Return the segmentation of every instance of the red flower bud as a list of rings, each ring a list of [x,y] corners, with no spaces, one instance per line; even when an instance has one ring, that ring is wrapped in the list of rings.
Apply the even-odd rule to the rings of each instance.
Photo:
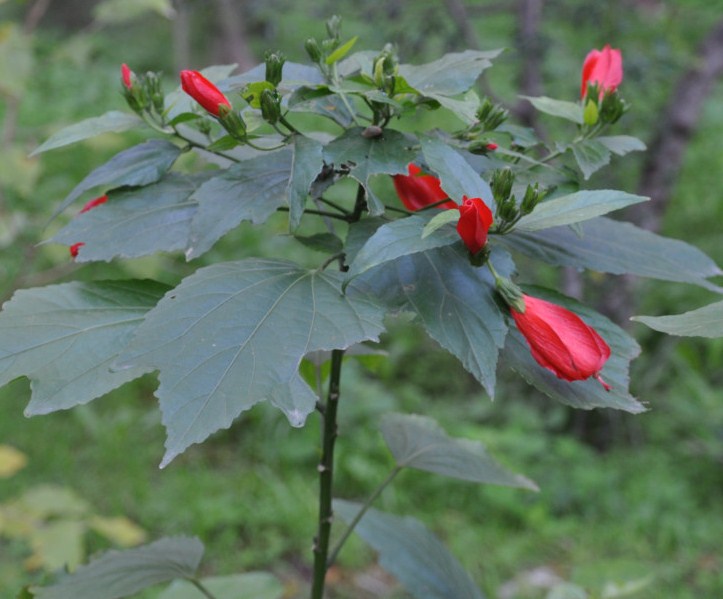
[[[613,49],[607,44],[601,51],[594,49],[588,53],[584,61],[582,72],[581,95],[582,99],[586,96],[588,84],[595,84],[599,86],[600,92],[600,98],[606,91],[613,92],[622,81],[623,77],[622,58],[621,51],[617,49]]]
[[[79,212],[81,214],[86,212],[106,202],[108,199],[107,195],[103,195],[87,202]]]
[[[197,71],[184,70],[180,73],[182,89],[185,92],[198,102],[203,108],[215,117],[220,117],[221,106],[231,107],[231,104],[224,94],[212,83]]]
[[[460,216],[457,226],[457,231],[472,255],[477,254],[486,245],[488,231],[493,221],[493,214],[487,205],[479,198],[475,198],[469,199],[463,195],[463,203],[459,208]]]
[[[490,151],[494,151],[499,147],[498,144],[494,143],[495,142],[491,142],[486,145],[486,149]]]
[[[77,257],[80,247],[84,246],[86,244],[82,242],[77,242],[69,247],[69,251],[72,257],[75,258]]]
[[[132,78],[133,73],[126,63],[121,64],[121,81],[125,88],[131,90],[133,85]]]
[[[415,211],[448,198],[448,194],[442,190],[440,180],[433,176],[420,174],[422,169],[411,162],[408,166],[409,175],[394,175],[393,180],[397,194],[404,205],[408,210]],[[459,207],[452,200],[439,204],[438,207],[447,209]]]
[[[609,391],[611,387],[600,378],[600,372],[611,353],[609,346],[595,330],[574,313],[562,307],[535,297],[523,295],[525,310],[521,313],[511,307],[511,313],[519,330],[528,342],[533,358],[542,366],[553,372],[557,377],[569,381],[581,380],[594,377]]]

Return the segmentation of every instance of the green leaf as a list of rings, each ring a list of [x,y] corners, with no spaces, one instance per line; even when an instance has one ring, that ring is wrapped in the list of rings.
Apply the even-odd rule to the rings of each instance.
[[[156,584],[180,578],[192,577],[197,569],[204,551],[203,546],[199,540],[194,538],[176,537],[162,539],[145,546],[123,551],[109,551],[87,565],[79,567],[75,572],[62,578],[58,583],[47,587],[33,589],[38,599],[75,599],[97,597],[105,599],[116,599],[127,597]]]
[[[676,315],[672,315],[656,317],[650,316],[636,316],[631,319],[640,322],[655,330],[672,335],[685,336],[695,336],[712,338],[723,337],[723,300],[695,310]]]
[[[436,101],[443,107],[452,112],[467,125],[472,125],[478,121],[477,112],[481,104],[480,99],[476,92],[470,90],[459,98],[451,98],[441,94],[429,93],[425,94],[425,98],[430,98]]]
[[[634,151],[643,151],[647,149],[645,144],[636,137],[623,135],[617,136],[607,136],[597,137],[596,141],[605,146],[608,150],[617,155],[622,156]]]
[[[50,240],[68,245],[81,241],[86,244],[80,248],[76,260],[80,262],[104,260],[109,261],[116,257],[133,258],[153,254],[160,251],[170,252],[186,249],[190,235],[191,221],[196,212],[197,203],[189,198],[211,174],[207,173],[192,176],[175,173],[171,173],[156,183],[144,187],[113,191],[108,194],[109,199],[106,203],[76,217]]]
[[[485,599],[483,595],[457,560],[431,532],[419,521],[411,517],[401,517],[387,514],[372,508],[364,516],[356,526],[355,532],[378,553],[380,566],[390,573],[417,599]],[[333,503],[335,512],[346,522],[351,522],[363,506],[359,504],[338,499]]]
[[[471,88],[484,70],[492,65],[491,60],[498,56],[503,50],[481,51],[467,50],[460,53],[450,53],[437,60],[419,66],[404,64],[399,66],[399,74],[414,88],[424,95],[435,94],[446,96],[455,96],[463,93]]]
[[[324,161],[338,169],[344,167],[348,168],[350,175],[366,188],[369,212],[372,216],[384,213],[384,204],[372,191],[369,186],[369,180],[373,175],[388,174],[407,174],[407,165],[415,159],[415,153],[410,147],[414,144],[405,134],[386,128],[381,136],[374,138],[367,138],[362,135],[364,128],[356,127],[348,130],[325,147],[323,155]]]
[[[347,276],[348,281],[379,265],[404,256],[452,244],[460,240],[456,230],[447,229],[439,230],[422,239],[422,233],[430,220],[430,214],[424,215],[414,215],[393,221],[378,228],[356,255],[350,266]],[[449,212],[459,215],[458,210],[445,210]]]
[[[333,64],[344,58],[355,44],[358,40],[358,36],[355,36],[349,40],[335,50],[327,57],[325,61],[327,65]]]
[[[610,152],[605,145],[596,140],[585,140],[571,146],[573,154],[583,174],[585,180],[589,179],[592,174],[610,162]]]
[[[516,230],[507,235],[491,237],[491,242],[552,264],[587,269],[614,274],[630,274],[664,280],[695,284],[714,291],[723,292],[722,288],[706,280],[710,277],[723,274],[720,268],[706,255],[696,248],[681,241],[659,236],[628,223],[602,217],[579,224],[574,231],[571,227],[554,227],[540,231],[528,232]]]
[[[544,96],[536,97],[523,96],[519,96],[531,102],[538,111],[568,120],[580,125],[583,125],[583,108],[581,103],[558,100]]]
[[[82,561],[85,555],[84,548],[84,537],[86,533],[86,526],[84,522],[66,519],[61,519],[47,522],[30,532],[30,539],[33,549],[32,560],[48,571],[56,571],[66,567],[71,570],[76,568]]]
[[[298,375],[298,365],[307,352],[323,349],[344,349],[357,342],[377,338],[382,329],[383,310],[368,297],[352,287],[341,295],[341,274],[327,271],[307,271],[292,263],[270,260],[251,259],[238,262],[223,263],[200,269],[167,294],[149,314],[118,362],[121,367],[152,368],[160,370],[160,385],[157,391],[168,435],[163,467],[192,444],[200,442],[219,429],[229,427],[237,416],[262,400],[268,400],[284,412],[292,425],[301,426],[315,405],[316,395]]]
[[[458,244],[454,246],[441,247],[402,257],[382,265],[356,279],[359,285],[373,293],[391,309],[410,311],[418,316],[429,336],[458,358],[464,367],[480,381],[490,396],[494,396],[495,373],[499,349],[503,346],[507,328],[503,316],[495,300],[494,280],[488,270],[470,265],[467,249]],[[509,278],[515,267],[505,251],[496,251],[492,258],[498,273]]]
[[[494,211],[495,207],[490,187],[465,159],[459,152],[439,139],[424,136],[420,139],[425,160],[429,166],[438,176],[441,182],[442,189],[449,194],[449,197],[461,205],[463,195],[472,198],[480,198]]]
[[[197,257],[209,250],[216,241],[243,221],[250,221],[255,224],[262,223],[281,206],[285,204],[292,166],[292,152],[288,148],[276,152],[255,157],[236,164],[202,184],[191,197],[199,206],[191,224],[191,238],[185,255],[189,260]]]
[[[450,223],[457,223],[459,219],[459,210],[443,210],[431,219],[424,227],[421,238],[424,239],[431,235],[439,229]]]
[[[567,195],[544,201],[535,207],[534,212],[520,219],[515,229],[521,231],[536,231],[552,227],[572,224],[587,220],[627,206],[648,200],[649,198],[615,190],[584,190]]]
[[[200,580],[204,587],[212,594],[215,599],[281,599],[284,595],[284,587],[274,575],[266,572],[249,572],[241,574],[204,578]],[[183,580],[176,580],[159,595],[158,599],[204,599],[205,595],[190,582]]]
[[[170,142],[165,140],[154,139],[125,150],[116,155],[103,165],[95,169],[78,184],[66,197],[54,213],[53,217],[57,216],[86,191],[101,186],[111,187],[148,185],[157,181],[168,171],[181,153],[181,149]]]
[[[147,312],[168,288],[149,281],[108,281],[104,282],[74,282],[46,287],[17,291],[0,314],[0,386],[22,375],[31,379],[32,398],[26,410],[27,415],[44,414],[86,403],[145,373],[149,369],[137,368],[118,373],[109,372],[109,368]]]
[[[252,108],[259,109],[261,108],[260,98],[263,91],[266,90],[273,90],[276,88],[271,82],[265,81],[257,81],[249,84],[243,89],[242,94],[243,98],[247,101]]]
[[[549,370],[539,365],[531,355],[529,346],[524,338],[515,328],[511,328],[500,360],[516,371],[529,383],[553,399],[579,409],[608,408],[618,409],[633,413],[640,413],[646,410],[628,391],[630,362],[639,355],[640,349],[637,343],[622,329],[594,310],[572,299],[543,288],[525,286],[525,293],[556,303],[576,313],[599,333],[611,348],[611,355],[602,370],[602,378],[613,388],[607,392],[598,380],[590,379],[570,382],[559,378]]]
[[[332,93],[328,86],[309,87],[303,86],[296,89],[289,97],[288,105],[291,112],[307,112],[320,115],[330,119],[344,128],[348,128],[353,121],[353,116],[342,99],[337,95]]]
[[[322,144],[311,138],[301,135],[294,135],[293,158],[291,168],[291,174],[288,187],[289,219],[289,229],[294,232],[300,224],[311,185],[324,167],[322,152],[323,148]]]
[[[415,415],[392,414],[385,417],[382,422],[381,431],[386,443],[399,466],[413,468],[467,481],[539,490],[533,482],[523,476],[512,473],[489,456],[481,443],[468,440],[451,438],[434,420],[423,416]]]
[[[135,114],[125,113],[117,111],[110,111],[101,116],[87,119],[64,128],[54,134],[29,155],[33,156],[54,149],[68,145],[109,132],[122,132],[143,125],[143,120]]]
[[[343,241],[336,235],[329,232],[320,233],[309,236],[294,236],[300,243],[312,249],[332,255],[337,254],[343,251]]]

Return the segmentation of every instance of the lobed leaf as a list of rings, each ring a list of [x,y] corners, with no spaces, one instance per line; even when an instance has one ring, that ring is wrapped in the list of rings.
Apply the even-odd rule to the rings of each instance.
[[[694,284],[723,293],[723,288],[708,281],[709,277],[720,275],[723,271],[705,254],[696,248],[681,241],[660,236],[628,223],[601,217],[579,224],[574,231],[571,227],[557,227],[531,232],[516,230],[507,235],[492,237],[493,243],[555,265],[589,269],[614,274],[630,274],[664,280]]]
[[[57,583],[50,586],[32,589],[38,599],[74,599],[96,597],[107,599],[118,599],[132,595],[153,585],[175,579],[193,577],[200,563],[204,549],[202,544],[197,538],[176,537],[161,539],[145,546],[121,551],[109,551],[87,565],[79,567],[75,572],[64,577]]]
[[[464,93],[472,87],[483,71],[492,65],[491,60],[498,56],[503,50],[481,51],[467,50],[460,53],[448,53],[441,58],[432,62],[417,66],[405,64],[399,66],[399,73],[407,82],[411,86],[424,95],[437,94],[448,96],[454,96]]]
[[[89,118],[62,129],[51,136],[31,153],[31,157],[44,152],[62,147],[109,132],[122,132],[143,125],[143,120],[138,115],[117,111],[110,111],[101,116]]]
[[[5,304],[0,319],[0,386],[22,375],[31,380],[32,398],[26,409],[26,415],[44,414],[86,403],[145,373],[148,369],[141,367],[121,372],[109,372],[110,367],[148,311],[153,307],[168,288],[157,283],[148,281],[101,281],[97,282],[75,282],[19,291]]]
[[[407,165],[415,159],[415,153],[410,147],[414,144],[405,134],[386,128],[380,137],[372,138],[364,137],[362,127],[356,127],[348,130],[325,146],[323,154],[324,161],[328,164],[332,164],[337,168],[348,168],[350,175],[366,188],[368,208],[371,215],[378,215],[384,212],[384,205],[368,186],[371,176],[383,174],[391,175],[400,174],[407,174]]]
[[[438,539],[419,521],[409,516],[405,517],[394,516],[371,508],[356,526],[355,532],[378,553],[380,566],[391,574],[417,599],[484,599],[484,596],[458,561]],[[336,499],[333,504],[335,512],[346,522],[351,522],[362,507],[361,504]]]
[[[602,136],[595,138],[596,141],[606,147],[608,150],[617,155],[622,156],[634,151],[643,151],[647,149],[645,143],[636,137],[624,135],[619,135],[615,136]]]
[[[711,338],[723,337],[723,301],[719,301],[695,310],[676,315],[670,315],[657,317],[649,316],[636,316],[631,319],[640,322],[655,330],[672,335],[685,336],[697,336]]]
[[[521,218],[516,227],[516,231],[536,231],[553,227],[581,222],[627,206],[648,200],[649,198],[615,190],[583,190],[571,194],[547,200],[537,205],[532,213]]]
[[[489,456],[481,443],[468,440],[451,438],[433,419],[417,415],[392,414],[385,417],[381,426],[381,432],[398,466],[413,468],[467,481],[539,490],[536,484],[523,476],[512,473]]]
[[[191,232],[186,254],[187,259],[193,259],[208,251],[218,239],[245,220],[257,224],[262,223],[281,206],[285,205],[292,167],[292,151],[287,148],[271,154],[265,154],[237,163],[202,184],[193,194],[190,199],[198,203],[198,209],[191,222]]]
[[[321,143],[311,138],[301,135],[294,135],[293,156],[288,187],[289,221],[289,230],[294,231],[299,227],[311,185],[322,170],[324,164],[322,156],[323,148]]]
[[[65,210],[68,206],[85,192],[100,186],[112,187],[129,186],[141,186],[148,185],[157,181],[168,171],[181,153],[181,149],[169,141],[154,139],[129,148],[117,154],[106,163],[94,170],[81,181],[66,197],[53,214],[53,218]]]
[[[159,369],[160,385],[157,392],[167,432],[166,452],[162,467],[192,444],[200,442],[219,429],[229,427],[237,416],[260,401],[267,400],[284,412],[292,425],[301,426],[315,405],[316,395],[299,376],[298,367],[304,355],[315,350],[344,349],[363,340],[376,340],[382,329],[383,309],[364,294],[353,288],[341,295],[341,274],[324,271],[307,271],[292,263],[270,260],[251,259],[237,262],[223,263],[200,269],[167,294],[148,315],[118,362],[119,367]]]
[[[585,140],[581,142],[573,144],[571,147],[573,154],[583,174],[585,180],[589,179],[591,175],[601,168],[609,164],[611,155],[607,147],[598,140]]]
[[[172,252],[185,249],[189,242],[192,220],[197,210],[197,204],[191,197],[201,184],[211,176],[210,171],[199,175],[168,174],[159,181],[145,187],[111,191],[108,195],[109,199],[106,203],[76,217],[50,240],[68,245],[81,241],[85,244],[80,248],[76,261],[81,262],[103,260],[108,261],[116,257],[133,258],[153,254],[160,251]]]
[[[463,195],[471,198],[480,197],[494,212],[495,208],[490,187],[459,152],[439,139],[425,136],[420,139],[423,153],[425,160],[440,178],[442,189],[456,202],[461,205]]]
[[[579,125],[583,125],[583,108],[581,104],[576,102],[564,101],[551,98],[545,96],[535,97],[531,97],[522,95],[520,97],[529,101],[538,111],[571,121]]]
[[[507,328],[503,315],[496,302],[494,281],[488,270],[471,266],[466,248],[455,246],[440,247],[405,256],[381,265],[356,279],[357,284],[378,297],[389,309],[410,311],[418,316],[427,333],[443,347],[457,357],[465,368],[477,378],[490,396],[494,395],[495,373],[499,349],[503,346]],[[514,265],[506,252],[497,250],[492,254],[495,267],[501,275],[509,277],[514,269]]]

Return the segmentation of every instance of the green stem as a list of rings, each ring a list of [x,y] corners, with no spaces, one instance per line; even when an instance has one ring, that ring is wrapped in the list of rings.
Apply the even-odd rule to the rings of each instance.
[[[318,529],[313,548],[314,560],[311,599],[323,599],[327,569],[330,536],[333,517],[332,504],[332,492],[335,442],[337,437],[337,412],[344,350],[332,350],[331,367],[328,395],[323,414],[322,445],[322,456],[318,467],[319,475],[319,502]]]
[[[208,599],[217,599],[198,579],[191,578],[186,579],[192,584]]]
[[[352,521],[349,524],[345,531],[332,550],[328,559],[327,567],[331,567],[345,543],[351,535],[357,525],[369,509],[373,503],[383,491],[395,478],[402,469],[402,466],[396,466],[381,484],[375,490],[369,497]]]
[[[305,209],[304,212],[306,214],[312,214],[330,218],[334,218],[338,220],[342,220],[350,223],[351,217],[343,214],[317,210],[311,209]],[[277,211],[284,212],[289,212],[289,207],[283,206],[278,208],[277,207]]]

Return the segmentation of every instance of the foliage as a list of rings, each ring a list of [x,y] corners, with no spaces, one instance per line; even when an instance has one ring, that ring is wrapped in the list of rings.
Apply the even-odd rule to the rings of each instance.
[[[473,192],[494,205],[489,182],[494,170],[506,165],[504,148],[497,156],[474,155],[471,140],[448,133],[414,135],[385,128],[392,116],[411,115],[424,108],[453,110],[471,125],[481,104],[474,94],[463,94],[494,54],[462,53],[420,67],[400,65],[393,82],[377,76],[387,59],[361,52],[336,63],[351,49],[330,31],[331,48],[321,68],[327,81],[304,80],[303,88],[333,99],[351,118],[366,103],[374,119],[370,127],[349,128],[334,140],[307,130],[303,136],[288,122],[278,126],[259,106],[234,98],[243,119],[268,123],[248,134],[221,122],[228,136],[213,122],[204,122],[196,114],[148,123],[178,137],[189,150],[207,145],[196,133],[210,135],[208,148],[238,165],[197,175],[166,174],[179,155],[178,146],[155,140],[121,152],[78,184],[58,210],[98,185],[131,187],[110,191],[111,203],[73,220],[53,238],[62,244],[84,238],[78,261],[140,256],[155,252],[184,250],[189,260],[204,253],[243,220],[262,225],[279,208],[290,211],[290,230],[297,234],[313,214],[349,223],[342,257],[337,246],[317,271],[303,264],[251,259],[198,269],[151,309],[131,341],[124,330],[110,342],[90,340],[104,313],[116,310],[115,298],[103,297],[108,284],[96,281],[76,289],[87,303],[59,302],[61,314],[94,310],[78,323],[88,362],[76,364],[85,373],[108,368],[109,357],[118,383],[155,367],[161,370],[159,395],[169,436],[164,463],[216,430],[229,426],[234,418],[259,400],[268,399],[298,425],[314,407],[315,394],[295,373],[304,355],[313,350],[343,350],[379,336],[382,312],[412,311],[430,336],[459,358],[492,395],[498,351],[510,326],[497,302],[494,280],[461,250],[458,238],[443,226],[422,240],[426,220],[410,217],[391,222],[360,217],[365,211],[379,218],[388,208],[377,175],[400,175],[411,160],[425,160],[454,200]],[[491,259],[504,278],[513,276],[514,265],[508,253],[496,243],[516,252],[516,238],[578,223],[641,199],[621,192],[582,191],[564,194],[570,173],[551,167],[544,177],[552,192],[532,213],[511,220],[516,228],[491,232]],[[588,310],[586,317],[620,341],[612,347],[620,363],[611,362],[604,374],[614,384],[612,394],[562,384],[529,358],[522,344],[501,356],[540,388],[556,387],[552,397],[580,407],[603,405],[638,411],[639,406],[627,391],[627,363],[636,355],[634,342]],[[67,350],[54,348],[55,332],[40,341],[21,334],[19,347],[10,351],[3,369],[7,380],[23,374],[42,382],[49,376],[40,366],[62,373],[52,381],[66,387],[76,376],[53,362]],[[589,158],[590,130],[541,159],[526,157],[517,175],[525,182],[569,150],[586,178],[611,158]],[[337,203],[336,212],[321,211],[325,191],[342,178],[352,178],[360,184],[354,204]],[[619,244],[605,251],[612,272],[636,272],[640,262]],[[401,241],[392,229],[403,224],[410,233],[398,249],[381,257],[375,247],[382,231]],[[721,272],[703,256],[696,255],[701,265],[692,282],[714,288],[708,278]],[[235,146],[266,147],[265,140],[288,145],[291,149],[252,157]],[[6,306],[5,332],[18,328],[15,314],[27,305],[18,296]],[[109,235],[124,218],[128,231],[158,231],[146,246],[122,231]],[[174,343],[189,325],[199,333],[191,350]],[[37,304],[57,302],[57,288],[35,289]],[[663,265],[652,276],[679,281],[679,265]],[[177,392],[186,370],[210,366],[208,371]],[[230,383],[254,391],[240,404],[229,403],[236,391],[223,386]],[[281,81],[275,101],[295,95],[301,87]],[[344,268],[347,258],[349,275],[331,275],[325,268],[335,259]],[[640,234],[641,251],[654,253],[654,243],[668,243]],[[295,109],[324,114],[316,102],[297,102]],[[85,390],[93,397],[115,386],[109,374],[105,388]],[[446,305],[457,318],[451,323],[436,311]],[[642,146],[609,144],[619,154]],[[451,65],[460,66],[461,79],[450,79]],[[584,314],[587,310],[560,297],[559,301]],[[373,256],[377,263],[358,263],[359,257]],[[544,257],[557,265],[565,261],[547,253]],[[248,349],[250,362],[236,362]],[[494,197],[496,208],[510,199]],[[32,345],[42,356],[25,353]],[[318,209],[308,207],[307,192]],[[121,308],[137,310],[137,301]],[[154,202],[165,209],[159,218]],[[68,407],[60,400],[52,409]],[[538,154],[547,151],[536,141]],[[227,323],[238,318],[236,330]],[[440,275],[430,281],[430,269]]]

